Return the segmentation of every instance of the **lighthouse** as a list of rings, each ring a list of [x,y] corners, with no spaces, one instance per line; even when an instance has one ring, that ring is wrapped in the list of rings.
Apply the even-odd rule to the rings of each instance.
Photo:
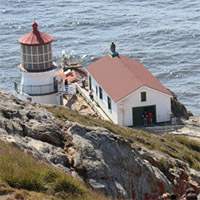
[[[21,46],[21,63],[18,67],[21,72],[21,76],[15,79],[14,83],[18,98],[24,100],[28,100],[32,102],[52,104],[58,104],[58,105],[62,104],[62,97],[63,83],[62,76],[57,75],[59,70],[63,70],[57,66],[55,62],[53,62],[52,53],[52,45],[53,37],[38,30],[38,25],[35,21],[32,25],[32,31],[25,35],[19,38],[19,42]]]

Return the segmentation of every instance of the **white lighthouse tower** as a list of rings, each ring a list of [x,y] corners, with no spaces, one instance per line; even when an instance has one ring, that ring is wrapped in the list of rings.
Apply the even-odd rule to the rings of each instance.
[[[21,45],[21,63],[18,67],[21,71],[21,77],[17,78],[14,83],[18,98],[25,100],[29,100],[30,101],[39,103],[56,104],[62,104],[62,90],[63,82],[61,76],[56,76],[57,72],[62,69],[56,66],[56,63],[53,62],[52,55],[52,49],[51,44],[53,40],[53,37],[42,32],[38,31],[38,25],[35,21],[32,25],[33,29],[31,32],[19,38],[19,41]]]

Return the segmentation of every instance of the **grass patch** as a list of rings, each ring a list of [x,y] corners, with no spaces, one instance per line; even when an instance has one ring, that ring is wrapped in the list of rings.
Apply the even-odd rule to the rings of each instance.
[[[169,160],[165,160],[167,159],[163,157],[159,159],[159,164],[158,168],[164,173],[169,180],[171,180],[171,176],[169,172],[169,170],[172,166],[173,167],[168,161]]]
[[[169,170],[170,168],[169,162],[164,158],[161,158],[159,161],[160,166],[160,170],[166,174]]]
[[[68,175],[56,169],[50,167],[44,163],[34,158],[30,155],[22,152],[18,149],[10,144],[5,143],[0,140],[0,195],[6,195],[10,193],[20,196],[21,195],[25,198],[32,199],[73,199],[77,200],[81,199],[85,200],[90,199],[90,195],[94,199],[100,200],[101,199],[109,199],[104,196],[94,192],[90,189],[85,186],[82,182],[79,182]]]
[[[167,135],[161,136],[157,136],[153,134],[148,133],[144,131],[130,128],[124,127],[105,121],[92,118],[88,116],[82,116],[77,112],[61,106],[55,107],[46,107],[47,110],[51,112],[56,116],[60,118],[75,122],[88,126],[96,126],[103,127],[109,130],[114,133],[119,135],[133,142],[133,146],[137,148],[142,146],[152,150],[166,154],[184,161],[188,162],[191,167],[197,170],[200,170],[200,142],[189,139],[187,136]]]

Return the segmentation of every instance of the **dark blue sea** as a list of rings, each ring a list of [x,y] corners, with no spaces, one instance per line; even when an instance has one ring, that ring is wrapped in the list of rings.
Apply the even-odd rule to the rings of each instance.
[[[42,0],[0,0],[0,88],[10,92],[14,92],[13,85],[13,80],[20,73],[16,66],[20,63],[20,46],[17,39],[28,32],[32,29],[31,25],[34,20],[38,21],[40,31],[47,33],[54,36],[53,49],[56,62],[60,62],[62,50],[69,54],[73,51],[80,56],[84,67],[102,56],[108,53],[110,42],[115,41],[119,54],[123,54],[139,60],[168,88],[169,88],[177,94],[179,100],[186,105],[187,109],[196,115],[200,115],[200,0],[138,0],[93,0]]]

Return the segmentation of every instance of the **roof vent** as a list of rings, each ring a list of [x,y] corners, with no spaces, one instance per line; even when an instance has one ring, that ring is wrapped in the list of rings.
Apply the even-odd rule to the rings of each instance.
[[[113,41],[110,46],[110,52],[111,50],[110,55],[112,57],[114,57],[119,55],[116,51],[116,46]]]
[[[34,33],[38,32],[38,24],[34,21],[33,25],[32,23],[33,31]]]

